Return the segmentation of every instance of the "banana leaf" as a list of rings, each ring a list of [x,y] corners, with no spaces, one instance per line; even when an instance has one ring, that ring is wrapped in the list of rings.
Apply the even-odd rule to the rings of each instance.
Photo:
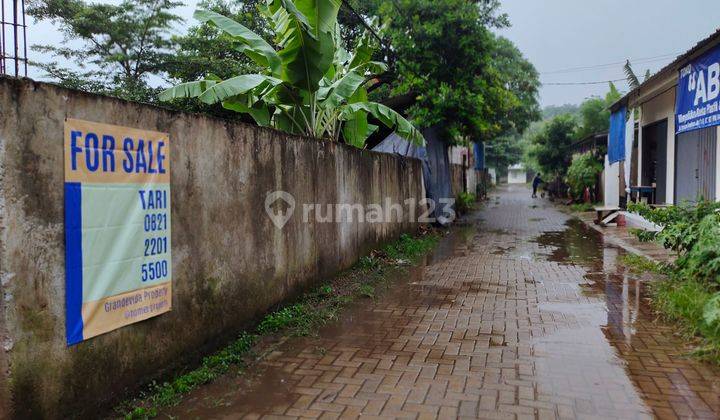
[[[211,104],[217,103],[239,95],[245,94],[257,88],[263,89],[270,85],[276,85],[283,82],[280,80],[269,76],[257,74],[249,74],[234,77],[211,86],[200,95],[200,100],[206,103]]]
[[[160,101],[168,101],[180,98],[189,98],[198,97],[210,87],[217,83],[215,80],[200,80],[202,81],[197,81],[182,83],[161,92],[158,97]]]
[[[401,115],[387,106],[373,102],[360,102],[349,104],[344,106],[342,111],[341,118],[346,121],[352,118],[353,114],[358,111],[363,110],[376,118],[389,128],[393,129],[399,135],[414,144],[420,145],[424,145],[425,141],[423,135],[407,120]]]
[[[218,13],[206,10],[196,10],[193,17],[202,22],[211,24],[231,35],[237,40],[243,43],[243,47],[238,49],[244,53],[259,65],[263,67],[270,68],[273,75],[279,78],[281,73],[281,60],[274,48],[260,36],[251,30],[237,22]]]

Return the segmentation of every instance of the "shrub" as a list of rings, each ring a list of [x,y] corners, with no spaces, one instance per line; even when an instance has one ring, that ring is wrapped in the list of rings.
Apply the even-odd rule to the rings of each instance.
[[[702,345],[696,350],[695,354],[720,364],[720,212],[720,203],[702,200],[695,205],[687,203],[681,205],[664,208],[653,209],[644,204],[630,204],[628,209],[659,225],[663,230],[650,235],[645,232],[635,232],[641,240],[657,239],[667,248],[672,249],[678,253],[678,258],[670,268],[669,278],[653,286],[654,305],[667,318],[678,322],[688,334],[702,336]]]
[[[567,173],[567,182],[570,187],[570,191],[573,197],[577,198],[581,197],[586,188],[594,189],[599,175],[603,169],[603,165],[592,153],[588,152],[574,157]]]
[[[710,215],[717,215],[720,203],[701,199],[697,204],[686,203],[676,206],[671,206],[664,208],[652,208],[646,204],[640,203],[632,203],[628,205],[628,210],[635,213],[660,226],[662,230],[655,234],[638,234],[639,240],[648,240],[657,239],[667,248],[675,251],[679,254],[686,252],[692,248],[698,240],[701,221]]]
[[[456,200],[456,208],[457,212],[461,214],[469,212],[473,208],[476,201],[476,197],[474,194],[465,192],[460,192]]]

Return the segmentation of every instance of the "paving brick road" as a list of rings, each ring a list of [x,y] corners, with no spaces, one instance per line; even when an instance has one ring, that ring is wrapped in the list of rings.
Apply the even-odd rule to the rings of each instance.
[[[643,284],[652,278],[629,274],[618,261],[624,251],[602,243],[600,235],[541,200],[532,200],[525,186],[505,187],[496,192],[484,208],[442,242],[437,252],[375,302],[366,301],[349,310],[339,322],[321,331],[320,337],[291,339],[260,364],[241,377],[227,377],[197,391],[168,413],[181,418],[281,418],[312,417],[457,418],[681,418],[720,418],[720,371],[685,357],[687,350],[673,334],[673,328],[654,321],[642,295]]]

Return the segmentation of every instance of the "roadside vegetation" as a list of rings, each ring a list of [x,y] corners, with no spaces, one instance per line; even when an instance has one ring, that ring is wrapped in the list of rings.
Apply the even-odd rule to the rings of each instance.
[[[64,86],[182,110],[207,114],[363,147],[377,143],[394,130],[411,141],[422,142],[418,130],[432,128],[449,144],[468,145],[480,138],[501,144],[498,149],[514,150],[518,160],[517,136],[541,116],[538,101],[539,73],[511,41],[495,33],[511,24],[499,0],[241,0],[200,0],[195,18],[186,22],[176,14],[182,2],[171,0],[37,0],[28,5],[28,14],[37,21],[53,22],[65,36],[62,44],[35,45],[31,48],[53,57],[50,61],[30,63]]]
[[[591,135],[606,132],[609,128],[610,105],[619,99],[621,95],[613,83],[609,83],[609,90],[605,97],[591,97],[578,106],[547,107],[544,111],[544,120],[531,125],[521,141],[525,149],[523,159],[527,167],[543,174],[543,178],[546,182],[544,188],[551,198],[556,198],[575,203],[583,202],[585,188],[590,189],[590,200],[595,201],[595,191],[603,165],[603,157],[606,152],[606,146],[599,145],[590,151],[573,156],[573,145]]]
[[[360,259],[356,265],[328,283],[321,285],[306,293],[296,300],[268,314],[258,322],[254,328],[240,333],[236,339],[224,348],[204,358],[199,366],[161,382],[153,382],[136,398],[125,402],[116,408],[116,412],[127,419],[146,419],[156,417],[160,408],[177,405],[187,393],[226,374],[241,374],[243,369],[260,359],[285,338],[296,336],[310,336],[316,334],[321,327],[338,319],[343,309],[358,299],[374,299],[388,287],[393,276],[404,272],[408,266],[418,263],[421,257],[433,249],[439,238],[439,233],[431,231],[417,236],[403,235],[396,241]]]
[[[628,210],[639,214],[662,228],[660,232],[637,231],[636,234],[641,241],[655,241],[676,252],[677,260],[666,268],[667,278],[652,286],[653,303],[657,311],[664,317],[681,325],[688,336],[698,337],[700,341],[694,354],[720,365],[720,239],[720,203],[702,200],[696,204],[685,203],[681,205],[654,209],[644,204],[629,204]]]
[[[456,210],[458,214],[462,215],[470,212],[474,208],[477,201],[476,195],[471,193],[465,192],[461,192],[456,199]]]
[[[603,165],[597,157],[592,152],[588,152],[573,156],[571,164],[568,169],[566,178],[571,196],[575,198],[582,198],[586,190],[590,191],[590,197],[591,201],[596,201],[595,192],[595,188],[599,180],[599,177],[603,169]]]

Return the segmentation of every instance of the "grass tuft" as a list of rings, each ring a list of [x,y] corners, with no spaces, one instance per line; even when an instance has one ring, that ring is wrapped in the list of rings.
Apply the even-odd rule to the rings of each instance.
[[[586,203],[582,202],[584,203],[577,203],[570,205],[570,207],[571,211],[576,212],[589,212],[594,211],[594,208],[598,205],[596,204],[590,203]]]
[[[663,266],[648,259],[648,258],[635,254],[628,253],[621,256],[620,259],[621,263],[632,272],[636,274],[640,274],[648,272],[650,273],[661,274],[665,272],[665,270]]]
[[[720,365],[720,320],[718,316],[720,312],[720,293],[693,279],[667,279],[655,283],[652,288],[653,304],[662,317],[679,325],[683,334],[688,338],[695,338],[700,341],[693,355],[712,363]]]

